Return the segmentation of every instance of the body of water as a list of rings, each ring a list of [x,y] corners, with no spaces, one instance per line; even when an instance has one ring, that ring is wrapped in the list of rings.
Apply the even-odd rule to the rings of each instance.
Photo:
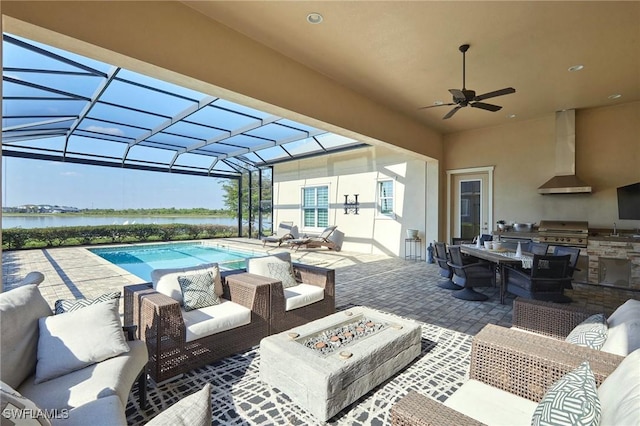
[[[193,224],[211,224],[233,226],[237,226],[237,219],[225,217],[180,217],[158,216],[141,217],[137,216],[130,217],[124,216],[83,216],[72,214],[68,215],[2,216],[2,229],[15,228],[38,228],[72,226],[93,226],[119,224],[165,224],[178,223]]]

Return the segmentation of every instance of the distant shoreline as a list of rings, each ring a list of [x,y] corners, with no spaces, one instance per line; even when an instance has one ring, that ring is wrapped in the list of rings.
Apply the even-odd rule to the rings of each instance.
[[[77,217],[133,217],[131,216],[140,217],[156,217],[160,216],[169,218],[173,217],[177,218],[185,217],[204,218],[208,217],[215,218],[233,218],[234,216],[230,214],[202,214],[192,213],[188,214],[166,213],[145,213],[147,212],[133,213],[118,212],[112,213],[51,213],[7,213],[3,212],[2,217],[53,217],[51,216],[66,217],[70,216]]]

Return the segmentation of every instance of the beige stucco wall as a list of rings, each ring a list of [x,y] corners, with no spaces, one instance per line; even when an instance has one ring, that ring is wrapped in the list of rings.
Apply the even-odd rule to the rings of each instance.
[[[329,225],[338,225],[338,229],[345,234],[343,249],[366,253],[381,253],[399,256],[404,256],[406,229],[418,229],[422,241],[422,257],[425,258],[425,242],[437,238],[437,227],[427,221],[428,204],[431,203],[431,215],[437,214],[437,194],[429,194],[426,189],[427,179],[437,179],[437,162],[428,163],[409,153],[405,154],[383,147],[370,147],[337,154],[281,164],[274,167],[274,224],[284,221],[292,221],[300,227],[302,223],[302,188],[306,186],[329,185]],[[376,191],[378,179],[394,179],[394,204],[395,218],[376,216]],[[358,216],[352,213],[345,215],[343,207],[345,193],[352,198],[354,194],[359,194],[360,209]],[[306,229],[302,227],[301,232],[318,233],[318,229]],[[432,182],[436,188],[438,182]]]
[[[536,189],[554,175],[555,166],[555,114],[551,113],[539,119],[497,127],[458,133],[445,136],[445,166],[447,170],[472,167],[494,165],[494,218],[510,221],[537,222],[543,219],[588,221],[591,227],[612,227],[615,221],[620,229],[632,229],[640,227],[640,221],[618,220],[616,187],[640,181],[640,102],[636,102],[607,107],[576,110],[576,174],[593,187],[593,194],[539,195]]]

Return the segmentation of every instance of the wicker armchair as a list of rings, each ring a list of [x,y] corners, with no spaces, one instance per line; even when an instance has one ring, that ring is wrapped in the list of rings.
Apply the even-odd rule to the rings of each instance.
[[[335,313],[335,271],[331,269],[293,262],[292,266],[295,279],[299,284],[306,284],[307,288],[311,286],[323,289],[321,300],[291,309],[287,309],[287,300],[296,293],[295,287],[284,288],[281,281],[273,281],[270,285],[270,299],[269,334],[275,334],[326,316]],[[273,256],[247,259],[247,271],[253,274],[266,275],[264,263],[270,258],[275,257],[290,262],[290,253],[284,252]]]
[[[518,297],[514,301],[512,315],[512,326],[515,328],[550,337],[560,340],[564,340],[575,327],[592,315],[600,312],[596,310],[586,308],[574,305],[558,304],[551,302],[528,299]]]
[[[478,381],[495,388],[534,402],[540,402],[549,387],[567,373],[578,367],[584,360],[588,360],[598,387],[610,375],[623,360],[623,357],[594,350],[564,342],[550,340],[549,338],[496,326],[489,324],[475,336],[472,346],[469,379]],[[397,402],[391,409],[392,425],[481,425],[482,423],[435,400],[412,391]]]
[[[259,344],[260,340],[268,335],[269,319],[269,294],[268,287],[235,282],[231,285],[227,284],[224,272],[222,276],[223,298],[251,309],[251,323],[187,342],[185,325],[180,304],[175,299],[155,291],[149,283],[124,287],[124,323],[137,325],[139,338],[146,342],[149,354],[148,373],[157,383],[174,377],[196,368]]]

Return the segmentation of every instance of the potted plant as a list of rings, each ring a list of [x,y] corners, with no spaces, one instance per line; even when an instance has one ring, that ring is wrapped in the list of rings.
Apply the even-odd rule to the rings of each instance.
[[[497,226],[499,230],[504,231],[506,227],[506,221],[504,220],[498,220],[497,222]]]

